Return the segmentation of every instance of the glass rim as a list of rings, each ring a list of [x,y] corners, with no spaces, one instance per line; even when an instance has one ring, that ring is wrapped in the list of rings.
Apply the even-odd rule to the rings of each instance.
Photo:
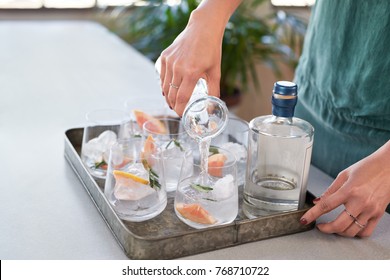
[[[117,140],[110,148],[110,155],[111,153],[113,148],[117,148],[118,147],[123,150],[127,150],[129,148],[123,147],[124,144],[129,143],[134,143],[134,145],[139,145],[140,150],[140,154],[136,157],[134,158],[142,160],[146,158],[145,157],[142,152],[143,152],[145,140],[141,137],[135,136],[137,137],[123,138],[117,139]],[[158,160],[162,160],[164,159],[162,155],[160,150],[155,151],[157,152],[151,153],[148,155],[153,158]]]
[[[229,123],[231,120],[237,122],[244,124],[246,127],[246,129],[244,130],[239,130],[239,132],[249,131],[249,122],[245,120],[235,116],[233,117],[229,117],[228,120],[228,125],[226,126],[229,126]]]
[[[219,146],[210,145],[210,148],[214,147],[218,149],[218,150],[222,150],[226,152],[230,155],[233,160],[228,164],[224,164],[224,165],[220,167],[216,166],[215,168],[214,166],[211,168],[215,169],[219,169],[233,167],[235,164],[237,168],[237,165],[238,161],[236,156],[235,155],[235,154],[224,148],[218,147]],[[198,167],[200,167],[200,164],[194,163],[192,164]],[[223,154],[225,153],[220,153]]]
[[[183,124],[180,119],[175,118],[171,117],[164,117],[160,118],[156,117],[158,118],[154,118],[164,123],[164,125],[168,122],[174,122],[179,123],[179,128],[180,126],[184,129],[180,132],[176,133],[172,133],[168,131],[166,133],[156,132],[158,131],[153,131],[146,127],[149,124],[156,120],[149,120],[145,122],[144,123],[142,128],[145,135],[146,133],[151,134],[164,136],[175,135],[184,135],[186,134]]]

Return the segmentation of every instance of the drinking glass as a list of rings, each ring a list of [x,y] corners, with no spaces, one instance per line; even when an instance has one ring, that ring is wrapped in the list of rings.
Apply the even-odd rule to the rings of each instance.
[[[237,171],[238,173],[237,178],[239,186],[243,186],[245,182],[246,171],[247,161],[248,145],[249,125],[245,120],[235,117],[229,117],[227,125],[220,135],[212,139],[211,145],[220,147],[228,150],[233,153],[236,157],[237,161]]]
[[[162,158],[165,177],[165,184],[168,192],[175,191],[177,187],[178,180],[184,159],[187,158],[187,162],[191,162],[193,157],[192,151],[195,143],[188,136],[184,130],[182,124],[178,119],[168,118],[159,118],[161,119],[156,119],[145,122],[143,126],[143,134],[145,138],[149,138],[156,146],[159,150]]]
[[[164,174],[162,166],[162,162],[157,150],[149,149],[142,138],[121,139],[111,147],[110,152],[107,175],[104,191],[106,197],[118,215],[121,219],[136,222],[144,221],[153,218],[162,212],[165,208],[167,204],[167,196],[164,181]]]
[[[205,228],[230,223],[235,219],[238,213],[238,196],[237,173],[237,162],[235,156],[227,150],[217,147],[212,147],[210,151],[219,151],[216,153],[210,152],[206,174],[197,158],[193,164],[189,164],[184,161],[179,183],[176,191],[174,205],[175,212],[178,218],[186,224],[194,228]]]
[[[129,115],[125,112],[121,110],[111,109],[98,109],[90,112],[86,114],[86,119],[87,123],[84,129],[81,153],[81,158],[91,175],[98,178],[105,179],[108,165],[109,151],[110,147],[120,138],[129,138],[132,134],[132,126]]]

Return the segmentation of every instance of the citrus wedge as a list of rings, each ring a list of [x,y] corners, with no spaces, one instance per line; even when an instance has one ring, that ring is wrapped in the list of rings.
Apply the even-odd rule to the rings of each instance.
[[[146,121],[150,121],[150,122],[147,129],[152,132],[155,133],[162,134],[166,134],[167,130],[163,122],[152,116],[140,110],[135,109],[132,111],[136,119],[136,121],[138,125],[142,130],[143,126],[143,125]]]
[[[197,223],[202,224],[212,224],[216,223],[216,219],[209,214],[200,204],[192,203],[194,204],[187,204],[179,203],[177,204],[176,205],[176,209],[180,214],[184,218]]]
[[[113,174],[115,178],[114,196],[120,200],[129,200],[134,201],[139,200],[155,192],[155,190],[148,185],[149,181],[145,179],[130,173],[118,170],[113,170]]]
[[[213,176],[218,177],[222,177],[222,167],[224,166],[225,162],[227,159],[226,155],[218,153],[211,155],[208,159],[208,173]]]
[[[142,184],[147,185],[149,184],[149,181],[143,178],[137,176],[131,173],[130,173],[123,171],[118,170],[114,170],[113,173],[114,176],[116,180],[126,179],[130,179],[134,181]]]

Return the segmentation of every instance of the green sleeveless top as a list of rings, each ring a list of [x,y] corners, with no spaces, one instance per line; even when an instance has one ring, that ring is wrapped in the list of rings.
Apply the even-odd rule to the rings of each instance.
[[[303,52],[296,71],[295,81],[298,86],[298,104],[294,115],[310,122],[315,128],[312,163],[333,177],[352,164],[372,153],[390,139],[390,0],[369,1],[365,0],[318,0],[313,8],[305,40]]]

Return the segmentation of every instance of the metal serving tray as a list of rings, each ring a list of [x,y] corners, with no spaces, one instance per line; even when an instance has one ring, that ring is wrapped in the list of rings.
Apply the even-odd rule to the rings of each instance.
[[[90,196],[105,221],[127,256],[132,259],[171,259],[200,253],[260,240],[309,230],[313,228],[315,224],[301,225],[298,220],[308,208],[312,206],[311,202],[314,198],[312,194],[308,192],[305,208],[301,210],[253,219],[247,219],[241,211],[242,189],[240,187],[240,211],[235,221],[229,224],[203,229],[194,229],[184,224],[176,217],[173,207],[174,195],[168,192],[168,201],[166,209],[159,216],[144,222],[129,222],[120,219],[115,212],[104,195],[104,180],[92,177],[82,163],[80,155],[83,132],[82,127],[66,130],[65,137],[65,156]]]

